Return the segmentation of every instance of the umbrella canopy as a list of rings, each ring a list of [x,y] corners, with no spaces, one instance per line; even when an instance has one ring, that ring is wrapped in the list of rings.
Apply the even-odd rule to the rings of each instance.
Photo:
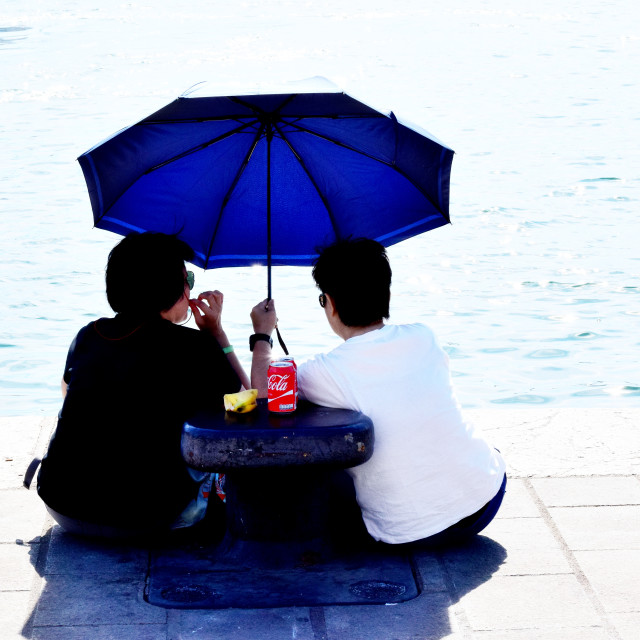
[[[78,158],[87,182],[96,226],[124,235],[134,231],[156,231],[177,235],[195,250],[194,264],[206,268],[268,264],[270,298],[270,265],[312,265],[319,246],[347,237],[369,237],[387,246],[449,222],[449,181],[453,152],[428,134],[399,122],[393,114],[385,115],[342,92],[324,92],[214,97],[180,97],[152,115],[112,136]]]

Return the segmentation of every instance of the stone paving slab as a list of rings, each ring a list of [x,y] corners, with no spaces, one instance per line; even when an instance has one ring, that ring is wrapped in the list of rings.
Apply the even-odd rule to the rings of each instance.
[[[40,551],[40,543],[31,545],[0,544],[0,567],[2,567],[2,572],[0,575],[0,592],[13,591],[30,591],[33,585],[33,581],[37,574],[35,567]]]
[[[609,506],[624,505],[640,505],[640,482],[635,476],[613,476],[609,477],[578,477],[556,478],[534,478],[531,482],[536,491],[547,507]]]
[[[284,608],[280,609],[264,609],[244,610],[238,609],[210,611],[170,611],[169,628],[175,630],[176,634],[169,633],[170,638],[196,638],[200,640],[280,640],[292,638],[296,640],[317,640],[314,632],[311,611],[307,608]]]
[[[619,633],[621,640],[638,640],[638,629],[640,629],[640,614],[636,613],[628,613],[626,614],[612,614],[611,619],[617,632]]]
[[[622,549],[640,549],[640,505],[627,506],[579,507],[551,507],[549,512],[569,548],[573,550]]]
[[[574,554],[578,563],[608,614],[616,612],[627,613],[635,612],[640,614],[640,591],[637,587],[638,579],[640,575],[640,549],[631,550],[607,550],[579,551]],[[640,638],[640,625],[636,636]],[[633,589],[629,587],[635,585]]]
[[[522,479],[509,477],[503,502],[495,519],[516,518],[540,518],[540,512],[527,487]]]
[[[47,417],[37,418],[36,417],[0,417],[0,439],[2,455],[0,459],[0,489],[19,487],[23,482],[25,470],[34,457],[41,457],[43,452],[46,448],[49,438],[56,421],[54,417]]]
[[[0,629],[2,640],[24,640],[25,637],[22,632],[26,621],[31,613],[31,593],[28,591],[3,591],[0,592]]]
[[[488,565],[493,558],[496,566],[490,571],[495,576],[573,573],[559,543],[555,539],[542,518],[533,519],[520,519],[495,521],[474,540],[463,546],[442,552],[445,564],[450,572],[462,576],[475,575],[479,572],[486,576],[489,571]]]
[[[414,554],[413,560],[417,583],[421,593],[428,592],[439,592],[448,590],[441,560],[439,554],[432,552],[424,551]]]
[[[166,610],[149,605],[143,600],[144,582],[144,574],[135,580],[128,576],[111,577],[98,574],[78,575],[72,574],[47,576],[38,604],[33,621],[34,626],[89,625],[109,625],[117,621],[143,623],[166,623]]]
[[[132,576],[138,577],[146,573],[149,561],[149,550],[142,548],[117,544],[112,544],[66,535],[57,524],[53,529],[45,566],[45,575],[63,574],[68,575],[81,575],[96,574],[101,576],[120,577]]]
[[[478,631],[474,633],[473,638],[477,640],[610,640],[612,636],[602,627],[582,627],[577,629],[569,629],[565,628],[555,629],[514,629],[506,631]],[[637,640],[637,636],[634,636],[634,640]]]
[[[495,577],[478,588],[470,590],[460,599],[460,603],[465,612],[472,630],[479,631],[521,629],[525,628],[545,630],[562,628],[573,629],[587,628],[601,625],[601,619],[594,609],[590,600],[574,575],[535,575]]]
[[[167,640],[166,624],[131,624],[129,625],[88,625],[53,627],[35,627],[32,640]]]
[[[449,638],[462,640],[463,636],[451,608],[452,602],[448,593],[425,593],[417,598],[403,604],[384,606],[359,605],[352,607],[325,607],[324,615],[326,626],[326,640],[413,640],[424,638]]]
[[[23,488],[13,488],[0,491],[0,497],[2,504],[0,511],[0,543],[10,543],[15,544],[17,540],[24,542],[39,542],[47,516],[42,502],[35,491],[28,491]]]

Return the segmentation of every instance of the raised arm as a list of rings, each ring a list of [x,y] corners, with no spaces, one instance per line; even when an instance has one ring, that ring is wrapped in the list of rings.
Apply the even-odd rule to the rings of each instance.
[[[258,389],[258,397],[264,398],[267,397],[268,370],[272,356],[271,344],[265,340],[259,340],[254,343],[251,371],[251,380],[252,388]],[[274,301],[266,299],[256,305],[251,312],[251,317],[255,334],[263,334],[271,337],[277,322],[277,318]]]
[[[207,291],[200,294],[197,299],[191,299],[189,303],[193,313],[195,321],[199,329],[208,333],[214,337],[220,346],[225,352],[229,363],[237,374],[241,382],[242,388],[246,389],[250,388],[250,381],[233,349],[227,336],[223,328],[221,319],[224,296],[221,292],[217,291]]]

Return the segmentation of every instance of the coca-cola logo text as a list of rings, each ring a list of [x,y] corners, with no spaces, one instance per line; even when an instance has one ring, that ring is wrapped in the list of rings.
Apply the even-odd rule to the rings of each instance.
[[[274,374],[269,376],[268,383],[268,389],[276,391],[286,391],[289,385],[288,385],[287,381],[290,377],[289,374],[285,375],[280,375]]]

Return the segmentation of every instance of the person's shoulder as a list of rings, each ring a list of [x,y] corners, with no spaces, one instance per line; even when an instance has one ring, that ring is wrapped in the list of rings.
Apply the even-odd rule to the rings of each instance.
[[[298,369],[298,377],[299,383],[301,378],[324,376],[328,374],[336,365],[341,359],[341,349],[342,344],[337,347],[327,352],[317,353],[310,357],[303,360],[297,365]]]
[[[93,331],[95,330],[95,326],[97,322],[107,320],[106,318],[101,318],[97,320],[94,320],[81,327],[77,333],[78,337],[79,336],[88,332]]]
[[[98,323],[104,323],[109,321],[109,318],[99,318],[101,319],[94,320],[88,323],[80,329],[77,333],[75,337],[75,342],[81,341],[81,340],[89,338],[98,337],[99,335],[97,329]]]
[[[409,323],[394,325],[388,325],[391,326],[396,327],[404,331],[413,331],[420,332],[425,331],[430,332],[432,331],[430,327],[424,323],[418,322],[414,323]]]
[[[412,323],[408,324],[391,324],[385,325],[385,330],[390,338],[406,337],[427,338],[431,338],[435,335],[432,329],[427,325],[423,323]]]
[[[327,355],[331,355],[331,352],[321,352],[305,358],[298,362],[297,363],[298,370],[301,368],[310,368],[318,365],[322,365],[326,361]]]
[[[391,325],[393,329],[388,338],[390,342],[405,343],[413,346],[417,349],[426,349],[430,351],[439,348],[439,341],[434,331],[427,325],[423,323],[411,323],[413,324]]]
[[[96,324],[98,321],[94,320],[82,327],[76,334],[70,344],[67,356],[67,366],[76,357],[79,352],[91,351],[95,346],[100,337],[96,330]]]

